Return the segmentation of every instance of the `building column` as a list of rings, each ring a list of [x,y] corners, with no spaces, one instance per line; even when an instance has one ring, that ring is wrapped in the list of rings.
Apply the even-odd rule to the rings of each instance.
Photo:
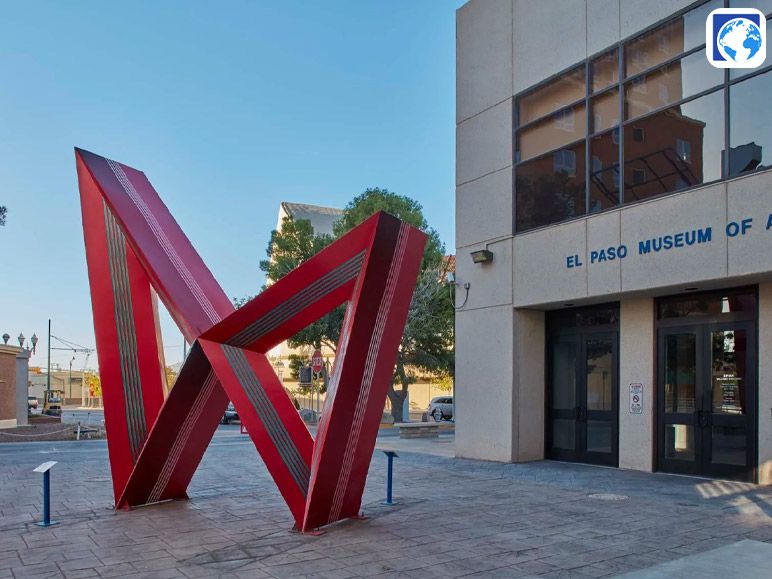
[[[619,404],[619,467],[652,472],[654,467],[655,419],[656,415],[655,402],[656,377],[655,368],[655,337],[654,300],[650,298],[641,298],[622,301],[620,305],[620,341],[619,358],[620,374],[619,385],[620,389]],[[634,383],[643,384],[643,405],[641,414],[630,414],[630,386]]]
[[[758,335],[759,339],[758,350],[759,359],[758,364],[758,407],[757,411],[758,429],[758,484],[772,484],[772,283],[760,283],[759,287],[758,320]]]
[[[508,305],[467,311],[458,311],[456,322],[456,415],[455,454],[459,457],[506,462],[520,462],[544,459],[545,342],[544,313],[539,311],[517,310]]]

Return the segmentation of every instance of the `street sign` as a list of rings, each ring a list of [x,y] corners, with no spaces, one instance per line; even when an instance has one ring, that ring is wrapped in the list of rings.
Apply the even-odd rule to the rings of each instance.
[[[629,412],[632,414],[642,414],[643,392],[643,385],[639,383],[631,383],[629,387],[630,392],[629,395]]]
[[[301,366],[299,369],[299,380],[300,384],[305,385],[311,385],[313,379],[312,370],[311,366]]]
[[[322,356],[320,349],[315,349],[312,356],[312,369],[314,373],[319,374],[322,370],[323,361]]]

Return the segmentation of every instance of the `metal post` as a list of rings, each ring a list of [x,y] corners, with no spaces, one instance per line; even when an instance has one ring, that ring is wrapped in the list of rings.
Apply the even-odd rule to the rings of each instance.
[[[50,470],[43,473],[43,487],[44,515],[43,526],[48,526],[51,524],[50,517]]]
[[[51,363],[51,321],[49,318],[48,323],[48,350],[47,373],[47,390],[50,391]]]
[[[392,492],[393,470],[393,460],[395,456],[399,456],[393,451],[383,451],[387,456],[388,460],[387,475],[387,496],[386,500],[382,504],[391,506],[399,503],[392,501]]]
[[[319,373],[316,373],[316,413],[317,423],[319,420],[319,409],[320,389],[320,377]]]
[[[50,462],[44,463],[35,469],[34,472],[41,472],[43,475],[43,521],[36,523],[36,525],[45,527],[57,524],[57,522],[50,520],[50,469],[56,464],[55,460]]]

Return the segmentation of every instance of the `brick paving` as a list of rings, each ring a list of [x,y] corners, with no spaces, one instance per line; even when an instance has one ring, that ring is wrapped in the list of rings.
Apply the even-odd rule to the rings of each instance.
[[[0,455],[0,577],[144,577],[323,578],[380,577],[607,577],[748,539],[772,543],[772,488],[557,463],[506,465],[402,452],[395,462],[394,498],[401,504],[391,507],[380,505],[385,496],[385,457],[375,452],[363,503],[367,521],[347,521],[331,526],[321,538],[288,533],[292,519],[253,447],[244,439],[211,446],[189,489],[191,499],[116,513],[112,508],[105,442],[60,443],[52,452],[42,443],[16,455]],[[38,462],[61,459],[53,472],[53,518],[61,524],[43,529],[32,524],[41,518],[40,477],[30,471]],[[587,496],[594,493],[612,493],[629,497],[622,500],[603,500]]]

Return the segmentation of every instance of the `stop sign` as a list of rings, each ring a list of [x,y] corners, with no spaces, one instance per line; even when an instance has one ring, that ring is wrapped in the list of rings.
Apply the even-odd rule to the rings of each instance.
[[[322,354],[319,349],[315,349],[312,356],[312,360],[311,364],[313,372],[317,374],[321,373],[323,363]]]

